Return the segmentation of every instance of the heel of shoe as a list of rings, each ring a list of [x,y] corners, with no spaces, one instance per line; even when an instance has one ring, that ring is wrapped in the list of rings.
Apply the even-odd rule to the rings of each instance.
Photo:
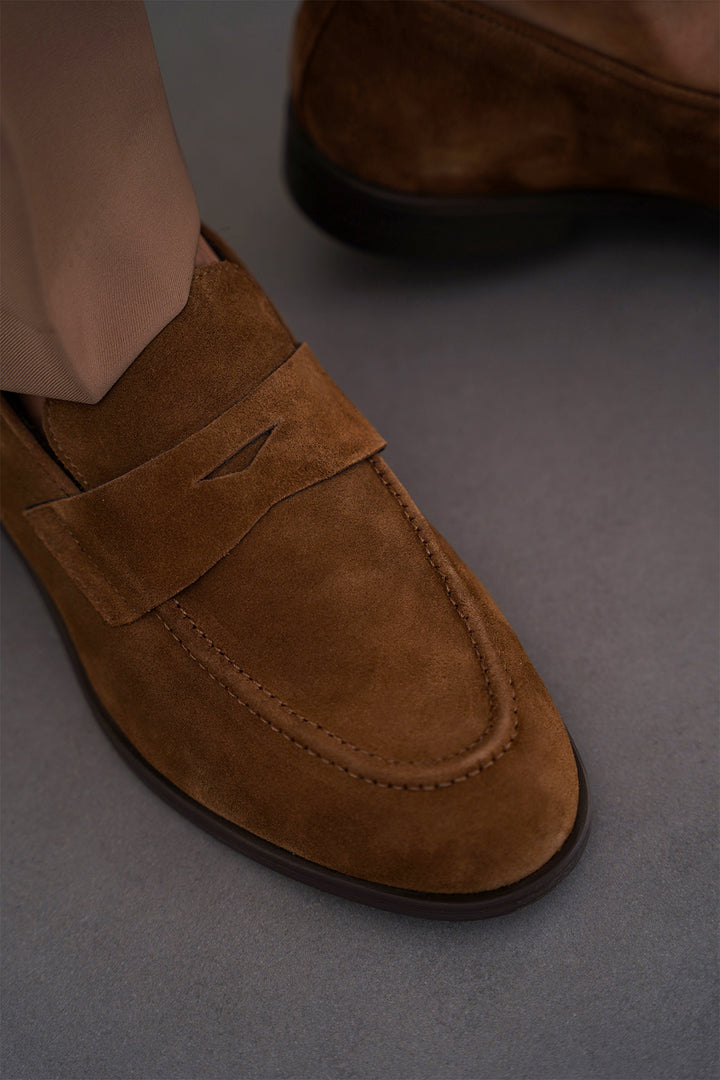
[[[343,243],[378,253],[407,257],[423,256],[439,258],[517,256],[556,246],[590,223],[604,228],[615,219],[625,227],[646,221],[652,226],[680,225],[705,237],[717,235],[717,210],[666,196],[640,192],[579,190],[464,197],[419,195],[400,192],[370,184],[338,167],[315,146],[299,123],[290,104],[286,130],[284,172],[289,191],[302,211],[317,225]]]
[[[462,198],[418,195],[397,192],[370,184],[344,171],[318,150],[301,127],[290,104],[287,121],[284,166],[285,178],[291,194],[302,211],[318,226],[342,242],[374,252],[404,256],[447,257],[496,254],[513,254],[556,243],[565,237],[578,216],[578,208],[555,195]]]

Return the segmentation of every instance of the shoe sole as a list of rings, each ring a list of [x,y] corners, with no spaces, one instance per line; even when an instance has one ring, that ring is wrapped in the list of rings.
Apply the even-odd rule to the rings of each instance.
[[[717,230],[717,214],[715,209],[666,196],[618,191],[559,191],[501,196],[447,197],[402,193],[368,183],[338,167],[314,145],[301,127],[290,104],[286,129],[284,168],[287,185],[298,206],[315,224],[342,242],[377,253],[410,256],[446,257],[520,254],[559,243],[587,221],[609,219],[679,221],[699,228]]]
[[[590,806],[586,773],[577,749],[573,745],[579,780],[579,802],[574,826],[563,846],[549,861],[531,875],[511,885],[487,892],[468,894],[439,894],[405,890],[360,879],[329,869],[293,854],[253,834],[216,814],[189,796],[166,778],[149,763],[126,737],[99,700],[76,651],[66,627],[51,598],[18,548],[6,533],[39,589],[67,650],[81,686],[100,726],[114,747],[145,784],[176,810],[215,838],[265,866],[318,889],[359,903],[397,913],[427,919],[457,921],[479,920],[508,914],[539,899],[560,883],[576,865],[586,845],[590,827]]]

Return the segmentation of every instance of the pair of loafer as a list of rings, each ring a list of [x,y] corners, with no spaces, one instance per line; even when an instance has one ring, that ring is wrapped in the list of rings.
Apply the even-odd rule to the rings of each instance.
[[[588,837],[588,796],[584,769],[551,699],[508,624],[476,578],[431,526],[380,456],[384,441],[325,374],[306,345],[296,341],[249,273],[219,237],[203,230],[221,261],[195,270],[188,303],[96,406],[48,400],[39,441],[7,400],[2,401],[3,522],[57,611],[99,719],[128,762],[167,800],[210,832],[254,858],[317,887],[378,907],[429,918],[472,919],[507,913],[544,894],[573,869]],[[552,192],[546,168],[543,191],[519,192],[517,170],[509,192],[498,191],[508,176],[460,153],[468,135],[459,117],[445,129],[427,122],[410,86],[419,86],[426,106],[435,99],[429,49],[460,58],[449,86],[473,116],[472,80],[462,70],[481,48],[515,65],[515,50],[534,50],[535,63],[559,64],[543,33],[524,37],[471,4],[313,4],[301,8],[294,48],[294,80],[287,160],[291,187],[305,209],[344,240],[397,250],[457,250],[458,221],[471,212],[475,248],[496,207],[491,233],[500,236],[513,198],[521,224]],[[381,112],[382,95],[407,75],[402,65],[372,63],[374,97],[362,93],[363,35],[380,54],[395,55],[394,35],[426,78],[392,91],[397,110]],[[667,111],[686,109],[702,128],[706,103],[679,91]],[[654,191],[655,196],[705,199],[706,177],[693,189]],[[606,61],[582,77],[607,83]],[[560,65],[568,80],[579,73],[564,57]],[[407,117],[421,125],[431,142],[424,144]]]

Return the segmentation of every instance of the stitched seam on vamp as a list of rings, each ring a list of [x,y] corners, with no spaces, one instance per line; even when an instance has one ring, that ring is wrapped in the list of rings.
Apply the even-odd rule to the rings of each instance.
[[[496,703],[495,698],[491,685],[487,665],[474,634],[468,617],[461,609],[454,595],[449,579],[440,569],[434,560],[432,550],[428,541],[421,531],[414,516],[410,512],[401,495],[388,481],[379,466],[376,457],[372,456],[368,460],[381,481],[394,497],[401,509],[404,516],[410,524],[423,548],[426,558],[440,579],[451,603],[464,624],[483,672],[490,702],[490,721],[481,738],[491,730]]]
[[[430,542],[425,539],[415,518],[410,512],[399,491],[396,490],[384,476],[376,457],[372,455],[368,460],[384,485],[393,495],[423,547],[427,560],[434,569],[444,586],[450,602],[464,623],[484,675],[490,700],[490,721],[481,738],[490,731],[495,708],[495,701],[490,682],[490,678],[485,660],[476,641],[470,621],[460,607],[452,592],[452,587],[446,573],[442,572],[434,560]],[[515,718],[511,737],[501,750],[500,757],[508,752],[515,741],[519,725],[514,681],[503,660],[502,664],[513,701],[513,714]],[[499,758],[493,757],[487,764],[491,765]]]
[[[444,756],[431,759],[418,759],[412,760],[389,758],[355,745],[327,728],[321,724],[306,717],[293,708],[251,676],[232,660],[229,655],[216,644],[211,639],[194,621],[190,615],[177,600],[172,601],[195,630],[220,657],[240,675],[280,707],[301,722],[333,739],[350,750],[391,765],[409,765],[426,766],[444,763],[459,757],[479,744],[489,732],[491,725],[487,726],[480,736],[460,750]]]
[[[518,732],[517,708],[514,709],[515,724],[512,736],[497,754],[477,768],[450,780],[427,785],[395,784],[378,780],[353,771],[349,768],[324,756],[298,740],[253,709],[220,679],[209,670],[206,666],[186,645],[167,623],[157,610],[156,615],[165,628],[180,645],[183,650],[190,656],[211,679],[224,689],[226,693],[272,731],[280,735],[293,745],[324,763],[333,767],[351,777],[384,789],[414,791],[430,791],[449,787],[467,780],[481,773],[491,766],[509,751]]]
[[[457,613],[464,623],[484,674],[490,700],[490,721],[483,736],[491,729],[496,702],[491,688],[488,670],[483,656],[473,633],[469,618],[461,609],[455,598],[449,579],[440,569],[433,559],[430,544],[421,531],[414,516],[410,512],[401,495],[389,482],[384,475],[378,463],[379,459],[375,455],[368,459],[379,478],[396,499],[404,515],[415,532],[424,549],[428,561],[441,579],[447,594]],[[506,675],[513,703],[514,726],[512,736],[501,752],[500,756],[509,750],[517,735],[519,726],[516,695],[513,679],[503,659],[502,664]],[[490,764],[497,759],[492,758]]]
[[[651,80],[657,83],[657,88],[638,85],[620,74],[608,70],[600,64],[565,52],[559,47],[546,42],[531,32],[507,24],[487,13],[481,12],[468,8],[459,0],[439,0],[443,3],[469,16],[486,22],[500,30],[530,41],[558,56],[566,62],[590,70],[609,80],[645,95],[669,99],[678,106],[701,110],[716,109],[718,100],[713,94],[707,94],[708,101],[680,101],[676,95],[681,94],[697,94],[702,96],[704,92],[666,82],[637,69],[640,78]],[[608,58],[611,63],[623,64],[612,58]]]
[[[498,753],[478,767],[459,777],[429,785],[400,785],[387,783],[354,772],[348,768],[318,753],[283,730],[253,709],[225,683],[211,672],[172,629],[157,610],[156,615],[166,629],[196,663],[235,700],[264,724],[299,748],[353,777],[378,786],[395,790],[434,790],[438,788],[451,786],[477,775],[492,765],[510,750],[519,730],[517,702],[513,680],[503,661],[503,665],[512,697],[514,722],[511,737]],[[449,580],[433,560],[430,546],[400,495],[384,476],[375,457],[369,457],[369,462],[380,479],[396,500],[423,547],[426,558],[440,578],[447,594],[457,613],[464,623],[483,672],[491,704],[490,713],[492,719],[495,703],[487,668],[467,617],[461,610],[453,594]],[[452,755],[447,759],[438,759],[434,762],[401,762],[383,758],[356,747],[292,710],[289,706],[285,706],[292,714],[350,748],[390,764],[436,764],[459,755]],[[280,704],[286,705],[245,673],[204,634],[177,600],[172,600],[203,638],[239,672]],[[491,719],[485,730],[472,746],[483,739],[492,728]]]

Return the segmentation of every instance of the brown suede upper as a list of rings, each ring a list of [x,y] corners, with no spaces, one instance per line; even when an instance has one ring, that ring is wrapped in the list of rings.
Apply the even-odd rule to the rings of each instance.
[[[49,402],[44,426],[54,457],[42,449],[5,400],[2,407],[3,522],[56,603],[99,700],[145,759],[190,796],[223,817],[292,852],[356,877],[424,892],[475,893],[515,882],[541,867],[562,846],[575,821],[579,786],[572,747],[552,702],[506,622],[478,582],[429,525],[376,452],[382,442],[289,332],[235,255],[214,238],[226,261],[197,270],[186,309],[152,342],[99,405]]]
[[[317,147],[341,168],[371,183],[399,191],[439,195],[491,195],[558,190],[610,189],[668,195],[710,205],[718,204],[718,95],[675,85],[472,0],[343,0],[339,2],[307,0],[299,10],[292,57],[293,104],[301,124]]]

